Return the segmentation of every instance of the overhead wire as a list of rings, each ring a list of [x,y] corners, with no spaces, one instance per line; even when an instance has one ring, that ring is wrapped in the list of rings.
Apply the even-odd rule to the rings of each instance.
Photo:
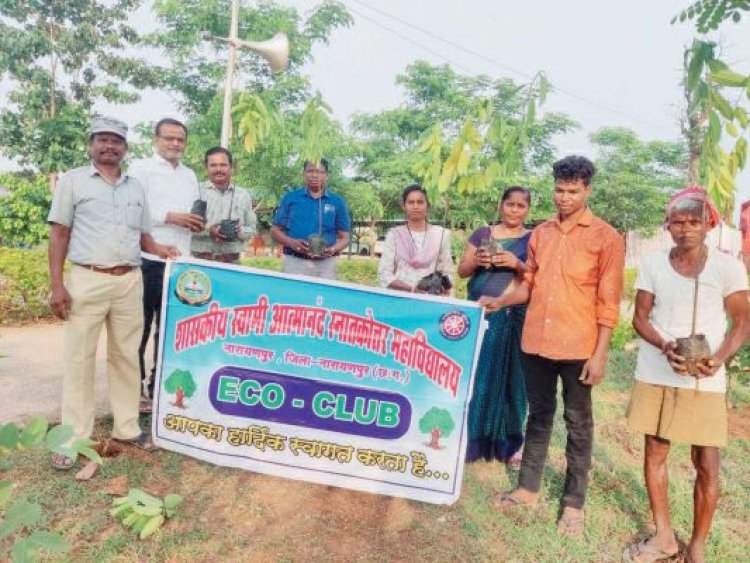
[[[360,0],[349,0],[349,2],[362,6],[400,24],[464,52],[504,70],[522,77],[527,80],[533,80],[534,76],[522,70],[514,68],[466,46],[445,38],[429,30],[400,18]],[[618,115],[627,119],[674,135],[676,132],[651,121],[628,113],[602,103],[569,89],[556,86],[553,81],[554,91],[579,101],[590,106]],[[410,37],[397,31],[349,6],[351,11],[363,18],[415,45],[439,57],[453,65],[459,66],[445,56],[429,48]],[[461,65],[462,70],[466,71],[465,66]]]
[[[356,9],[350,8],[351,11],[362,18],[390,33],[399,37],[404,40],[445,61],[467,73],[474,73],[473,70],[458,62],[451,59],[445,55],[429,47],[414,40],[407,35],[387,26],[375,19],[362,13]]]

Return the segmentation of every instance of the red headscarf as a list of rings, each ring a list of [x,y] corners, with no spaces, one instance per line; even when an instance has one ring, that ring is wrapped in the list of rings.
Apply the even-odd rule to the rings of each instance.
[[[686,200],[691,200],[703,203],[707,212],[706,224],[710,230],[720,223],[720,217],[718,211],[711,201],[705,189],[699,186],[690,186],[675,193],[670,199],[667,206],[666,215],[666,221],[668,222],[670,214],[678,202]]]

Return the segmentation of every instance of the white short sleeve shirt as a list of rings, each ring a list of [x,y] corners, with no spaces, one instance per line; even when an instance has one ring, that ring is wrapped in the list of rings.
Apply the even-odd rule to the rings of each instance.
[[[669,250],[663,250],[645,255],[635,283],[635,289],[646,291],[654,295],[654,303],[650,316],[650,322],[663,338],[668,341],[689,336],[691,331],[694,287],[696,280],[681,275],[674,270],[669,261]],[[732,293],[749,289],[744,265],[737,259],[710,247],[705,267],[699,278],[696,332],[704,334],[709,342],[712,352],[716,351],[724,339],[728,325],[723,299]],[[682,376],[674,372],[659,348],[641,340],[635,375],[637,380],[653,384],[673,387],[694,388],[697,381],[691,376]],[[698,389],[702,391],[722,393],[726,391],[726,370],[722,365],[714,376],[699,380]]]

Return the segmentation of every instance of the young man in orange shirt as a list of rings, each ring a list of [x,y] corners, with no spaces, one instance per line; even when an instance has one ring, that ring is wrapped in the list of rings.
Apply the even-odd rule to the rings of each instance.
[[[584,505],[592,452],[593,428],[591,389],[603,380],[612,331],[618,319],[624,269],[624,241],[614,228],[593,214],[586,204],[592,192],[591,181],[595,173],[594,165],[585,157],[569,156],[553,164],[554,189],[553,198],[558,214],[536,228],[530,239],[526,274],[523,283],[512,293],[496,298],[479,300],[489,311],[529,301],[521,345],[523,351],[529,410],[523,459],[517,489],[498,496],[498,506],[501,511],[523,506],[533,506],[537,503],[555,415],[558,377],[562,380],[564,415],[568,435],[566,447],[567,466],[558,533],[579,537],[584,531]]]

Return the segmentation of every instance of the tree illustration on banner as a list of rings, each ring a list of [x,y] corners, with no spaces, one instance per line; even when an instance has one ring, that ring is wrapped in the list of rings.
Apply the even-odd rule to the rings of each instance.
[[[176,395],[174,405],[180,408],[185,408],[184,399],[192,397],[197,389],[197,387],[190,371],[188,370],[175,369],[164,382],[164,388],[168,393]]]
[[[427,445],[431,448],[438,450],[442,449],[439,443],[439,439],[444,436],[449,437],[455,427],[455,423],[448,410],[433,407],[419,420],[419,428],[421,432],[430,434],[431,440]]]

